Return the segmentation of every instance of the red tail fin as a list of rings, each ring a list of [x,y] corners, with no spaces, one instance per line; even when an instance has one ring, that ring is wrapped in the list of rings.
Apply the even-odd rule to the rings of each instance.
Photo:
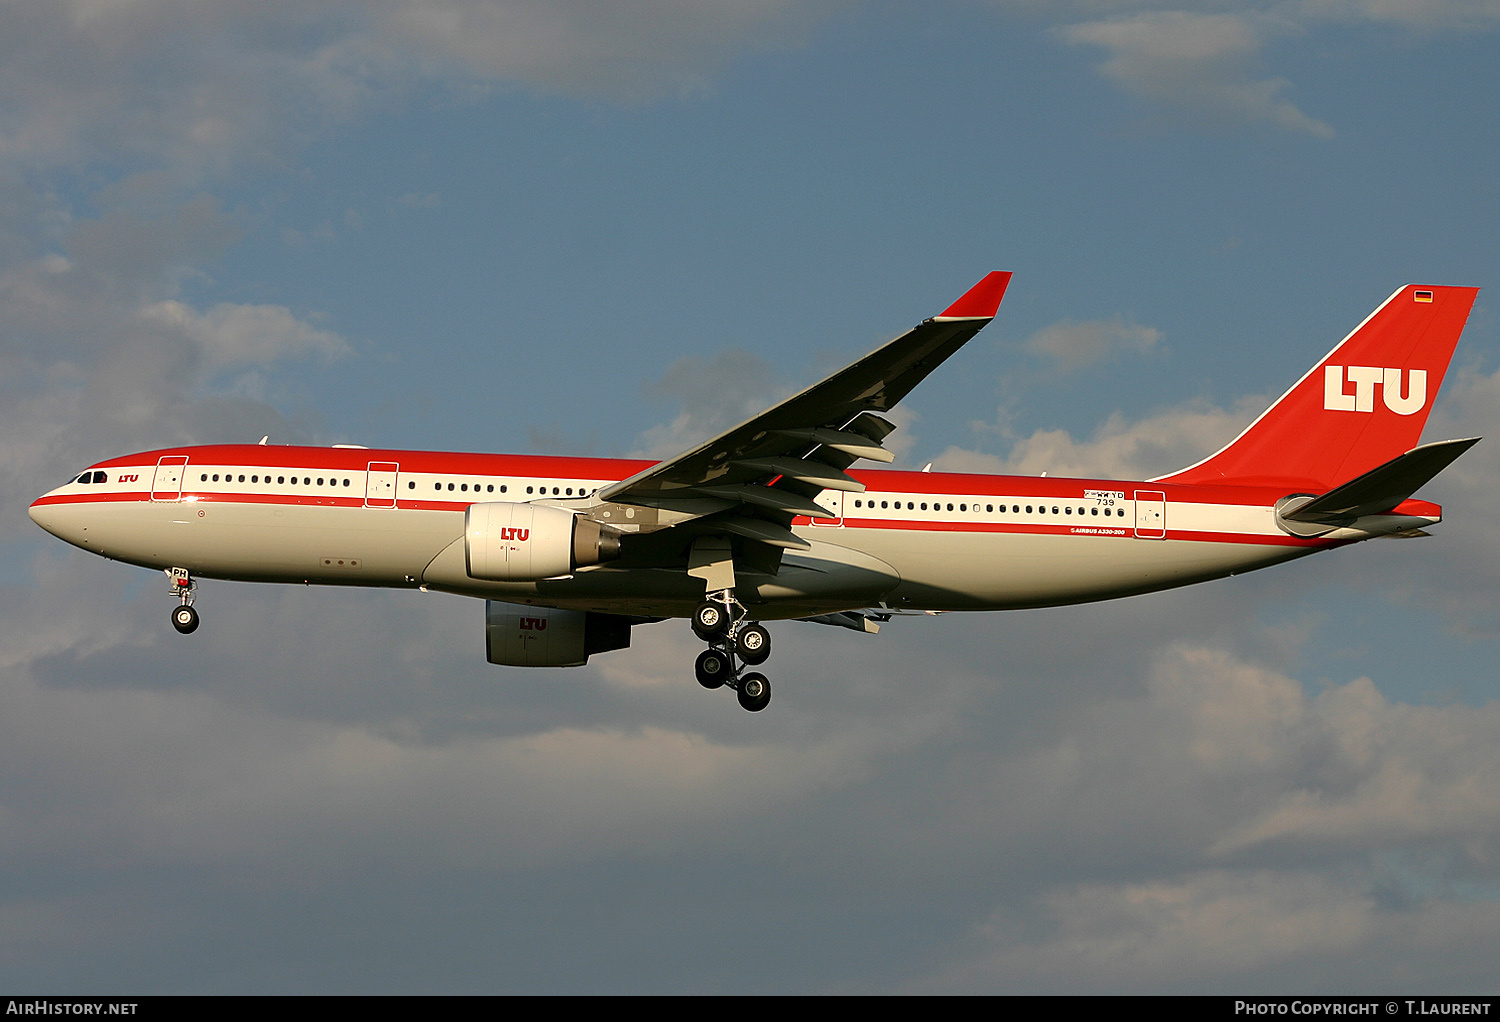
[[[1394,294],[1227,447],[1202,462],[1159,480],[1188,484],[1253,484],[1282,485],[1318,493],[1354,478],[1416,447],[1478,288],[1407,285]]]

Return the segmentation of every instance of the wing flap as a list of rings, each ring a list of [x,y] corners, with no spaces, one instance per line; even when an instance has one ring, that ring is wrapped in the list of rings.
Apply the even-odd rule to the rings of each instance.
[[[807,515],[813,517],[826,517],[830,512],[809,498],[784,489],[757,485],[720,486],[702,486],[694,488],[694,492],[725,499],[735,503],[746,503],[794,515]]]
[[[752,469],[761,475],[774,474],[793,480],[830,489],[862,493],[867,487],[831,465],[813,460],[788,457],[770,457],[754,459],[737,459],[732,464]]]

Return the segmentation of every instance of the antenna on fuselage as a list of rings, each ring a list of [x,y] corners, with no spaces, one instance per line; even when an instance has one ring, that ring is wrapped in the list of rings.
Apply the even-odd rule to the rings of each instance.
[[[258,444],[259,445],[263,446],[267,445],[269,437],[270,436],[266,435],[261,438]]]

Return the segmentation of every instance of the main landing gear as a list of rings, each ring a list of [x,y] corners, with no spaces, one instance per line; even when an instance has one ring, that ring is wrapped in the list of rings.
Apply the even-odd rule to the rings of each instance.
[[[695,609],[690,622],[694,632],[711,645],[695,661],[695,675],[704,688],[715,689],[727,685],[735,690],[741,706],[748,711],[757,712],[765,708],[770,700],[770,686],[766,676],[757,672],[740,674],[735,663],[736,659],[748,666],[760,665],[769,657],[771,648],[770,634],[764,626],[746,620],[748,614],[734,597],[732,590],[722,590],[713,594]]]
[[[187,634],[196,630],[200,622],[199,615],[192,605],[196,588],[196,582],[187,569],[174,567],[165,572],[171,580],[174,594],[179,598],[180,604],[172,613],[172,624],[180,633]]]

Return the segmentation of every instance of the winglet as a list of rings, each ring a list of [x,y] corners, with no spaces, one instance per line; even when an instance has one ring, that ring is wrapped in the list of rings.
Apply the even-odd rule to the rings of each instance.
[[[1012,275],[1011,272],[994,271],[987,275],[934,319],[941,321],[959,319],[989,319],[995,316]]]

